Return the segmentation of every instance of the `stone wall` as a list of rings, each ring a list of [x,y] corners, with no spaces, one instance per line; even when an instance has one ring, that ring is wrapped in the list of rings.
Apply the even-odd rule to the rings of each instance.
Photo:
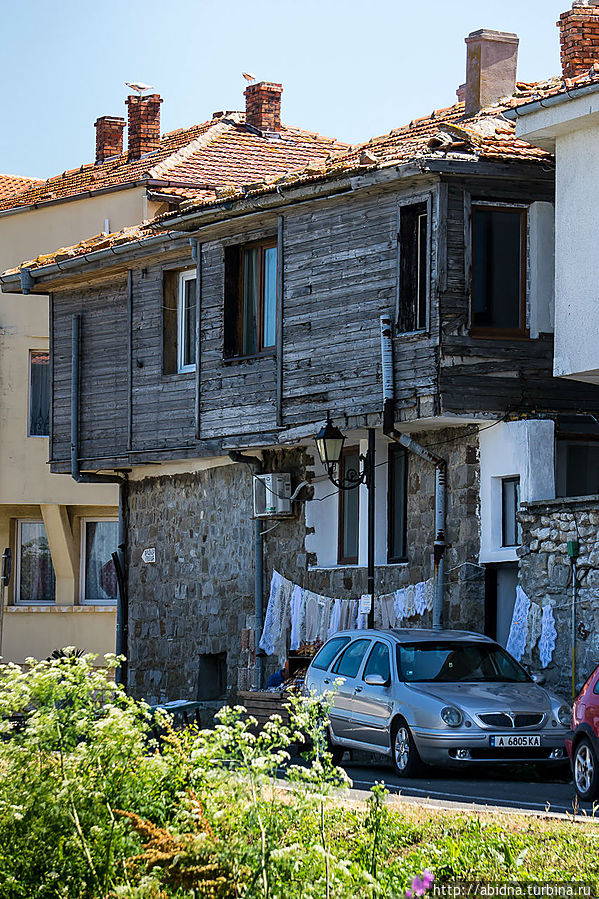
[[[519,515],[522,526],[522,545],[520,551],[520,583],[532,603],[540,607],[549,604],[553,607],[557,633],[557,640],[551,663],[544,671],[548,683],[567,697],[571,692],[571,637],[572,567],[567,550],[568,541],[579,541],[578,576],[579,585],[576,615],[576,689],[580,688],[599,660],[599,497],[585,497],[524,504]],[[533,609],[529,619],[529,638],[523,662],[538,671],[542,671],[538,648],[540,632],[540,614]]]
[[[199,654],[227,652],[229,697],[233,695],[238,683],[238,669],[253,665],[251,650],[254,605],[253,586],[253,539],[251,470],[241,462],[189,474],[155,477],[131,482],[129,496],[130,687],[133,693],[151,702],[196,695]],[[478,440],[476,432],[462,428],[413,435],[448,460],[447,519],[447,582],[446,625],[482,630],[484,621],[484,576],[477,564],[479,548],[479,485]],[[304,505],[298,502],[294,519],[264,522],[265,604],[273,568],[305,588],[330,596],[352,599],[367,591],[366,570],[362,567],[315,569],[305,547],[306,531]],[[383,593],[431,577],[434,530],[434,467],[415,456],[409,456],[408,517],[409,563],[376,567],[376,592]],[[292,489],[306,478],[314,458],[302,447],[264,451],[264,471],[291,471]],[[150,546],[156,549],[156,563],[142,562],[142,551]],[[410,620],[410,625],[431,625],[430,612]],[[278,665],[276,659],[267,659],[264,666],[267,673]]]

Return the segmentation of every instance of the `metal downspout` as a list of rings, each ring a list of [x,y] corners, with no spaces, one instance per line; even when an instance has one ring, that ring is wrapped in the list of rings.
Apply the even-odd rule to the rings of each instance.
[[[400,444],[416,455],[435,466],[435,537],[433,546],[434,574],[433,629],[442,629],[445,593],[446,508],[447,465],[445,460],[439,457],[407,435],[396,431],[394,425],[394,378],[392,348],[392,321],[390,315],[382,315],[380,319],[383,390],[383,433],[389,438]]]
[[[81,331],[81,313],[72,315],[71,399],[71,475],[77,483],[96,484],[119,484],[119,537],[118,558],[121,569],[117,574],[118,589],[117,596],[117,613],[115,651],[117,655],[128,655],[128,603],[126,573],[127,530],[126,526],[127,480],[126,476],[92,474],[80,472],[79,455],[80,363]],[[126,688],[126,662],[115,672],[115,680]]]
[[[260,654],[259,642],[261,637],[264,619],[263,596],[263,558],[264,544],[261,519],[255,518],[253,523],[254,541],[254,608],[255,626],[254,630],[256,681],[255,686],[259,689],[262,684],[262,660]],[[248,456],[238,451],[230,451],[229,458],[234,462],[239,463],[243,462],[250,465],[254,474],[262,473],[262,461],[252,456]]]

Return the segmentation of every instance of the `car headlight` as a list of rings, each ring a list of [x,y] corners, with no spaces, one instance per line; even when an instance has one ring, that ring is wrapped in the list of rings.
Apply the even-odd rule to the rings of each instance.
[[[559,706],[556,716],[560,724],[565,727],[570,727],[571,719],[571,711],[570,707],[566,705]]]
[[[459,727],[463,721],[463,716],[461,711],[457,708],[448,706],[443,708],[440,714],[443,721],[450,727]]]

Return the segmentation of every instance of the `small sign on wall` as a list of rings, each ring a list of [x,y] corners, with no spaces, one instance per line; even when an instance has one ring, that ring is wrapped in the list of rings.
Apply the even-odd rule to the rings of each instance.
[[[371,610],[372,604],[372,598],[370,594],[365,594],[360,597],[359,604],[359,614],[369,614]]]
[[[142,555],[142,561],[145,563],[155,563],[156,559],[155,547],[150,547],[152,548],[147,548],[143,550]]]

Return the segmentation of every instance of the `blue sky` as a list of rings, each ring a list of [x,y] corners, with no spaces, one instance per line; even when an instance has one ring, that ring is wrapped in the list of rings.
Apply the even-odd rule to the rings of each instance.
[[[534,80],[560,72],[557,18],[570,4],[570,0],[460,0],[456,2],[371,0],[302,0],[298,2],[267,0],[105,0],[96,4],[72,0],[0,0],[2,115],[0,131],[0,172],[45,177],[93,160],[95,143],[94,120],[100,115],[125,115],[126,81],[140,80],[155,86],[162,97],[162,131],[207,120],[215,109],[243,109],[243,71],[251,71],[261,79],[283,82],[283,121],[353,142],[367,139],[455,101],[455,90],[465,77],[465,35],[482,27],[518,32],[520,38],[519,79]]]

